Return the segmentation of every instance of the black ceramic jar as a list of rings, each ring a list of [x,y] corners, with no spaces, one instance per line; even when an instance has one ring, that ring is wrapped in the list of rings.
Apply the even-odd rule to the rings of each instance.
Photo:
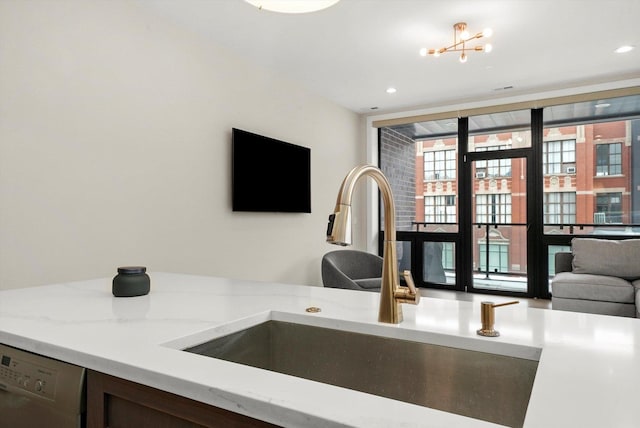
[[[113,279],[112,286],[112,292],[115,297],[130,297],[148,294],[150,290],[150,279],[146,272],[146,267],[140,266],[130,266],[126,267],[120,267],[117,269],[118,273]]]

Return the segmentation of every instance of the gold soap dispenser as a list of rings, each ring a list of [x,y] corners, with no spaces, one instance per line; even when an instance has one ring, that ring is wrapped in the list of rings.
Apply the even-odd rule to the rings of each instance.
[[[495,317],[495,308],[498,307],[516,304],[520,301],[514,301],[503,303],[497,304],[487,301],[483,301],[485,302],[481,302],[481,322],[482,326],[481,329],[477,330],[477,334],[482,336],[491,337],[497,337],[500,335],[499,331],[494,329]]]

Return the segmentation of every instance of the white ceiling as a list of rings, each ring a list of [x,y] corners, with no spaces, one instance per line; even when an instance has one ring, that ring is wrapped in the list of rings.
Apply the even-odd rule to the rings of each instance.
[[[141,5],[195,31],[246,60],[271,71],[358,113],[370,113],[373,106],[380,112],[465,102],[636,78],[640,77],[640,0],[342,0],[336,5],[320,12],[305,14],[282,14],[259,10],[241,0],[138,0]],[[438,58],[418,56],[420,47],[438,48],[451,44],[453,37],[453,23],[467,21],[470,32],[478,32],[489,26],[495,31],[490,40],[494,48],[490,54],[472,52],[467,63],[461,65],[455,53],[447,53]],[[625,44],[636,45],[636,49],[626,54],[615,54],[614,49]],[[391,86],[397,88],[396,94],[387,94],[386,89]]]

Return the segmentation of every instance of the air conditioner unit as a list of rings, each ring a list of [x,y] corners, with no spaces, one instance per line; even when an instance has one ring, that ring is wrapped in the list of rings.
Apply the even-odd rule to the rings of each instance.
[[[485,172],[476,172],[475,177],[481,179],[485,178],[486,174]]]
[[[576,167],[567,167],[566,169],[566,173],[569,174],[575,174],[576,172]]]
[[[606,223],[606,213],[604,212],[597,212],[595,213],[594,214],[594,224],[602,224]]]

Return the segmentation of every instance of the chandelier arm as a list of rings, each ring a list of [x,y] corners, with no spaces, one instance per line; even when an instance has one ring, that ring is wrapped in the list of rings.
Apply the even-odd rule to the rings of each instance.
[[[449,46],[439,49],[437,50],[441,52],[453,51],[462,50],[457,47],[461,45],[462,45],[464,50],[464,40],[461,40]]]
[[[468,50],[474,50],[476,49],[466,48],[460,48],[458,49],[451,49],[444,51],[440,52],[442,53],[449,52],[466,52]]]

